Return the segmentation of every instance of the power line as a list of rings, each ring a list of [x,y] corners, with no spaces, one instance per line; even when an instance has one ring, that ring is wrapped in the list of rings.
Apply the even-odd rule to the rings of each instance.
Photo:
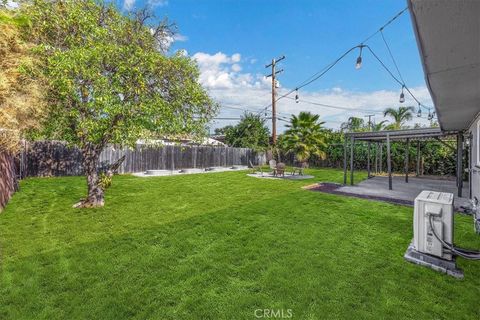
[[[310,101],[302,99],[298,102],[314,105],[330,108],[335,109],[350,111],[355,111],[371,113],[382,113],[382,112],[378,110],[358,108],[352,108],[339,106],[326,104],[317,102]],[[288,99],[295,100],[294,98],[290,97],[284,97]]]

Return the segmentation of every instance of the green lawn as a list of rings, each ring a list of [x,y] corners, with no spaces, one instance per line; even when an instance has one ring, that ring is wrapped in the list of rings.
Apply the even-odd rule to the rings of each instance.
[[[291,309],[295,319],[480,319],[480,263],[459,259],[459,266],[465,270],[465,279],[461,281],[406,262],[403,255],[412,237],[412,208],[303,190],[301,186],[317,181],[341,182],[343,176],[340,170],[307,170],[316,176],[316,180],[302,181],[263,180],[247,177],[244,172],[219,173],[142,179],[131,176],[117,176],[107,194],[105,208],[82,210],[70,208],[84,193],[84,179],[79,177],[27,179],[0,217],[0,319],[238,319],[255,319],[255,309]],[[480,247],[480,237],[474,234],[470,217],[457,216],[455,234],[457,244],[467,247]],[[364,173],[357,173],[357,181],[365,177]]]

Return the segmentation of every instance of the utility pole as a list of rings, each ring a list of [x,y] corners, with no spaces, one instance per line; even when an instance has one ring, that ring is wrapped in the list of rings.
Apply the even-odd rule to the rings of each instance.
[[[372,131],[372,126],[371,117],[375,116],[372,114],[371,115],[367,115],[364,117],[368,117],[368,125],[369,131]]]
[[[270,74],[265,77],[271,77],[272,79],[272,140],[274,146],[276,143],[277,138],[276,129],[276,74],[283,72],[283,69],[276,71],[276,63],[286,58],[285,57],[284,55],[276,59],[274,58],[271,63],[265,66],[267,68],[271,67],[271,74]]]

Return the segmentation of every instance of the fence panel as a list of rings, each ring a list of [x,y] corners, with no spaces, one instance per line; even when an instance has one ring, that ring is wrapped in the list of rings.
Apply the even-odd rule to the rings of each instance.
[[[13,194],[18,188],[17,182],[14,157],[8,154],[4,153],[0,153],[0,212],[1,212]]]
[[[119,173],[142,172],[148,170],[178,170],[186,168],[204,168],[218,166],[249,165],[249,161],[256,165],[265,163],[265,155],[261,152],[257,152],[247,148],[236,148],[217,146],[180,146],[176,145],[152,146],[139,145],[134,148],[117,148],[110,144],[102,152],[99,159],[100,167],[105,167],[125,155],[125,160],[119,168]],[[22,154],[25,160],[24,170],[26,176],[60,176],[81,175],[83,172],[81,152],[76,148],[59,141],[38,141],[27,143]]]

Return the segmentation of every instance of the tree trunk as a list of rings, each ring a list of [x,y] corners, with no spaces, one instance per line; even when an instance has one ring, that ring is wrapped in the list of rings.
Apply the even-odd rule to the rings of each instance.
[[[100,153],[103,148],[90,144],[86,144],[88,145],[82,148],[83,161],[83,165],[87,181],[88,194],[86,199],[80,199],[82,200],[73,206],[79,208],[98,207],[102,207],[104,204],[104,191],[100,185],[99,180],[97,169],[98,161]]]

